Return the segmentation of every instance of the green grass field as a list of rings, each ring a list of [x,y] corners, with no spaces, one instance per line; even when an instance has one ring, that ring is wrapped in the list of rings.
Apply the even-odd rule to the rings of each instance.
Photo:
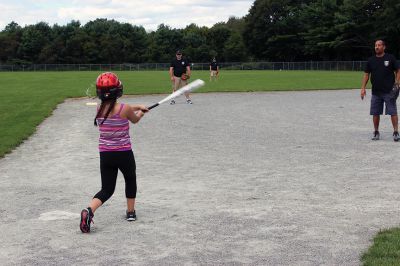
[[[40,123],[51,114],[56,105],[62,102],[67,98],[80,97],[86,96],[86,89],[92,87],[91,92],[94,96],[94,82],[100,72],[0,72],[0,78],[2,82],[1,91],[0,119],[2,126],[0,134],[0,158],[16,147],[32,134]],[[222,71],[219,82],[209,83],[209,71],[193,71],[191,80],[200,78],[206,81],[206,85],[198,92],[235,92],[289,90],[339,89],[359,88],[363,73],[355,72],[302,71]],[[123,82],[125,94],[143,94],[170,93],[171,89],[168,72],[162,71],[142,71],[140,72],[116,72]]]
[[[385,230],[380,232],[376,235],[374,239],[374,243],[369,249],[362,257],[363,265],[368,266],[373,266],[377,265],[382,266],[391,266],[400,265],[400,228],[393,228],[395,229]]]

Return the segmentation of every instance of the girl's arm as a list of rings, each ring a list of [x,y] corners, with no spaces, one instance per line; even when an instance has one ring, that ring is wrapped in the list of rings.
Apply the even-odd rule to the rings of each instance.
[[[142,105],[130,105],[130,106],[134,111],[138,111],[140,110],[144,112],[147,112],[148,110],[146,106]]]
[[[126,112],[127,119],[133,123],[138,123],[140,120],[144,115],[144,113],[148,111],[147,107],[146,107],[143,105],[127,105]]]

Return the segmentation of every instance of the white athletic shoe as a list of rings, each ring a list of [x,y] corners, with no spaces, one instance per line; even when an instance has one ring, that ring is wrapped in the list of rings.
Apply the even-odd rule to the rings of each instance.
[[[393,136],[394,141],[397,142],[400,140],[400,136],[398,132],[396,131],[394,131]]]
[[[380,136],[379,131],[374,131],[373,136],[371,139],[374,140],[379,140],[380,138]]]
[[[127,210],[126,216],[126,220],[129,221],[136,221],[136,213],[135,211],[131,212],[128,212]]]

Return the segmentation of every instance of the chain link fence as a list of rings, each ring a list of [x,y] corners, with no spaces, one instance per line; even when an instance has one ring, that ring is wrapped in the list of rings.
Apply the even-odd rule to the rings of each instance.
[[[315,71],[313,70],[330,71],[362,71],[367,61],[308,61],[306,62],[226,62],[220,63],[220,68],[226,70],[306,70]],[[170,63],[143,63],[137,64],[126,63],[122,64],[41,64],[19,65],[14,65],[0,64],[0,71],[151,71],[165,71],[169,69]],[[192,63],[191,65],[193,70],[209,70],[209,63]]]

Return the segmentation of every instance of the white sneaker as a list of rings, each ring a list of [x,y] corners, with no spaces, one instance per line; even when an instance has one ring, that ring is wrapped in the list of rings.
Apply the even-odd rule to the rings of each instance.
[[[174,105],[175,104],[175,100],[171,100],[170,105]]]
[[[396,131],[394,131],[393,136],[395,142],[398,142],[400,140],[400,136],[398,132]]]
[[[374,131],[373,135],[372,140],[379,140],[380,138],[380,136],[379,131]]]
[[[191,100],[189,99],[187,99],[186,102],[188,104],[193,104]]]
[[[132,212],[128,212],[127,210],[126,215],[126,220],[129,221],[136,221],[136,214],[135,210]]]

